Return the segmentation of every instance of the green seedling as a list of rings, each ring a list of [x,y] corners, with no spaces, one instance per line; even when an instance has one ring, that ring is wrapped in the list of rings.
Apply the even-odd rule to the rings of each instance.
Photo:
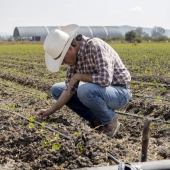
[[[49,146],[49,142],[45,140],[42,140],[41,143],[43,147],[48,147]]]
[[[46,137],[46,141],[50,142],[52,140],[48,137]]]
[[[154,128],[155,127],[155,123],[152,122],[150,125],[151,128]]]
[[[60,133],[58,133],[54,136],[56,136],[56,139],[57,141],[60,136]]]
[[[164,125],[164,129],[168,129],[170,127],[168,126],[170,125],[166,124]]]
[[[42,122],[41,125],[42,128],[46,127],[45,126],[45,122]]]
[[[35,66],[35,70],[38,71],[38,66]]]
[[[80,136],[80,132],[76,132],[74,133],[76,137]]]
[[[30,129],[31,129],[35,128],[37,124],[35,123],[30,123],[26,126]]]
[[[50,118],[49,116],[48,121],[51,122],[53,118],[51,116]]]
[[[157,89],[158,87],[158,83],[154,78],[154,81],[153,81]]]
[[[141,97],[141,95],[137,93],[135,94],[137,97]]]
[[[44,130],[42,128],[39,132],[40,135],[41,133],[41,136],[44,132]]]
[[[52,145],[52,149],[55,150],[59,150],[61,148],[61,144],[60,143],[56,143]]]
[[[78,146],[80,152],[82,152],[84,149],[82,145],[80,143]]]
[[[46,139],[41,141],[41,143],[43,146],[44,147],[48,147],[50,143],[51,139],[48,137],[46,137]]]
[[[167,88],[163,87],[161,89],[163,92],[167,90],[165,89]]]
[[[157,102],[161,102],[162,99],[160,95],[158,95],[156,100]]]
[[[13,104],[9,107],[9,111],[10,109],[11,111],[15,110],[15,104]]]
[[[54,122],[52,122],[52,125],[54,126],[58,125]]]
[[[143,87],[144,87],[144,83],[142,83],[138,86]]]
[[[123,119],[125,122],[127,120],[127,116],[124,116]]]
[[[21,122],[18,124],[23,125],[24,125],[24,122]]]
[[[36,118],[36,116],[30,116],[29,118],[29,122],[33,122],[31,123],[35,122]]]
[[[140,117],[144,117],[143,113],[140,112],[139,115]]]
[[[46,100],[46,94],[42,93],[40,95],[40,99],[44,100],[45,98]]]

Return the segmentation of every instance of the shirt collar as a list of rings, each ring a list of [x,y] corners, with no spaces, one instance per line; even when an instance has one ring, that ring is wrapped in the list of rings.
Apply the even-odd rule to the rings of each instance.
[[[81,44],[79,49],[77,55],[78,58],[84,56],[84,54],[86,50],[86,46],[88,38],[88,37],[85,36],[81,34],[79,34],[76,38],[77,41],[81,41]]]

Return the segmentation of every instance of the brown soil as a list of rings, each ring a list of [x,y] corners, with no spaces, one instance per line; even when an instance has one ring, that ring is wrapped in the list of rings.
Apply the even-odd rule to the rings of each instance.
[[[170,99],[170,91],[167,87],[166,91],[161,91],[161,88],[151,87],[143,87],[136,85],[131,87],[133,95],[139,93],[145,97],[138,97],[134,95],[132,99],[121,111],[138,115],[143,116],[144,119],[125,115],[117,114],[121,125],[120,129],[114,138],[110,138],[103,134],[98,134],[94,129],[90,128],[89,123],[78,116],[65,106],[50,117],[44,120],[47,126],[52,128],[66,135],[72,139],[68,140],[61,136],[56,140],[55,133],[47,129],[41,134],[42,126],[37,126],[34,128],[28,128],[29,122],[20,117],[1,109],[0,112],[1,116],[0,123],[0,169],[22,169],[20,170],[27,169],[36,170],[43,169],[47,170],[60,169],[73,169],[87,167],[114,165],[115,163],[109,159],[107,153],[110,152],[114,157],[123,162],[140,162],[141,156],[141,143],[143,126],[147,118],[157,118],[166,121],[170,121],[170,106],[168,100],[158,100],[150,98],[146,98],[146,96],[156,96],[161,95],[161,99]],[[0,85],[0,99],[1,108],[6,106],[12,110],[12,112],[16,112],[29,118],[29,114],[34,115],[41,108],[48,108],[54,101],[50,94],[50,83],[41,83],[34,80],[22,78],[12,78],[8,75],[1,75],[2,78],[19,83],[27,87],[38,87],[40,93],[44,91],[48,93],[47,99],[43,99],[7,86]],[[153,160],[157,160],[170,159],[170,125],[160,122],[152,121],[150,128],[150,137],[148,151],[148,161]],[[53,150],[51,146],[55,143],[59,143],[61,147],[57,150]],[[42,146],[42,141],[47,141],[49,137],[50,139],[47,146]],[[16,104],[14,108],[11,108],[12,104]],[[160,83],[164,83],[161,79]]]

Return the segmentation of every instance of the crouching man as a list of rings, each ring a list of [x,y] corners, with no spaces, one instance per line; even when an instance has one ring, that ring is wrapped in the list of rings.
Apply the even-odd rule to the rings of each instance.
[[[90,38],[80,34],[75,37],[77,31],[79,27],[74,24],[63,26],[61,30],[57,29],[50,32],[47,36],[44,43],[45,59],[46,65],[49,71],[54,72],[58,72],[61,65],[63,64],[67,64],[67,71],[66,82],[62,82],[52,85],[52,95],[56,101],[50,108],[38,110],[37,116],[42,118],[50,115],[61,108],[63,105],[67,105],[71,109],[83,118],[91,123],[92,127],[100,126],[97,131],[102,132],[111,137],[113,137],[118,129],[120,124],[116,116],[115,110],[124,107],[129,101],[131,97],[129,86],[131,79],[130,74],[117,53],[112,47],[102,40],[98,38]]]

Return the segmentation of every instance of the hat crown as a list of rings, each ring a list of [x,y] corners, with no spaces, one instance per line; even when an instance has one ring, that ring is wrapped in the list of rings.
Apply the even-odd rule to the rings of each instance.
[[[44,44],[44,48],[45,52],[53,58],[57,58],[62,52],[67,42],[70,37],[70,35],[58,29],[51,31],[47,37],[46,38]]]
[[[71,24],[63,27],[61,27],[61,30],[57,29],[51,31],[47,36],[44,42],[44,45],[43,45],[45,53],[45,62],[48,70],[52,72],[58,72],[60,67],[67,52],[68,51],[72,41],[73,40],[76,33],[79,28],[79,26],[75,24]]]

